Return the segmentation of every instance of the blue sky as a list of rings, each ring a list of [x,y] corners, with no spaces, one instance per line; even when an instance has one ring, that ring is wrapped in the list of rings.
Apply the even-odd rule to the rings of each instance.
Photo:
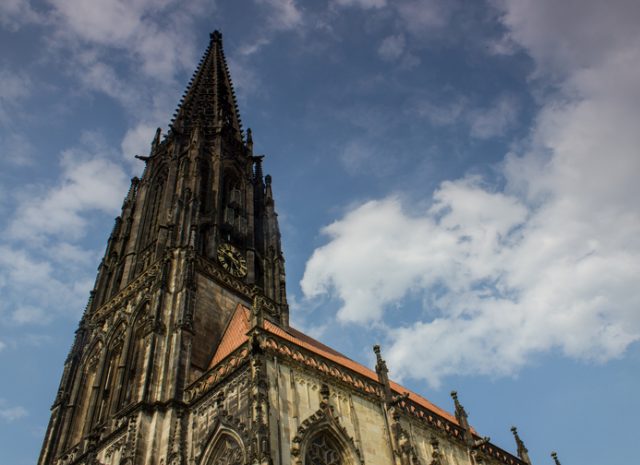
[[[516,423],[535,464],[552,463],[549,452],[556,449],[563,464],[634,463],[640,400],[640,291],[640,148],[640,4],[634,1],[558,0],[483,1],[405,0],[254,1],[102,0],[5,0],[0,3],[0,364],[0,465],[31,464],[37,457],[64,361],[129,179],[143,169],[133,154],[147,154],[156,126],[165,128],[214,28],[221,30],[245,128],[253,128],[256,153],[266,153],[265,170],[272,175],[283,237],[293,324],[357,360],[372,366],[371,344],[380,342],[393,376],[450,411],[449,390],[457,389],[475,427],[499,445],[515,453],[509,426]]]

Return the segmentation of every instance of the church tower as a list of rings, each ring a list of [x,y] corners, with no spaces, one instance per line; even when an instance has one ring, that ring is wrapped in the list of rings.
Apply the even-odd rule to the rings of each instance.
[[[263,176],[261,155],[254,155],[251,130],[243,131],[233,88],[222,47],[222,36],[216,30],[184,94],[165,138],[158,129],[147,156],[136,156],[146,164],[141,179],[133,178],[100,264],[96,281],[65,364],[38,465],[246,465],[378,465],[530,464],[524,445],[518,436],[518,458],[484,440],[468,425],[466,413],[455,396],[456,415],[452,415],[389,380],[379,346],[375,346],[376,371],[369,370],[289,326],[289,311],[286,298],[284,262],[270,176]]]
[[[177,428],[184,387],[205,371],[238,302],[249,307],[258,294],[268,317],[281,326],[288,325],[284,264],[270,178],[262,173],[262,156],[254,156],[251,130],[244,135],[219,31],[213,33],[208,47],[185,92],[165,139],[158,129],[148,156],[138,156],[147,164],[141,179],[133,178],[98,270],[96,282],[66,364],[40,460],[41,464],[54,463],[60,452],[69,451],[76,455],[91,450],[92,444],[121,426],[140,405],[147,411],[138,427],[161,430],[164,423],[168,431]]]

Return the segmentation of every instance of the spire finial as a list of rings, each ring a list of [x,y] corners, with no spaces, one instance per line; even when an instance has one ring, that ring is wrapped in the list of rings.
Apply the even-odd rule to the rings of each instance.
[[[373,346],[373,350],[376,356],[376,372],[380,375],[381,372],[388,373],[388,369],[385,360],[382,358],[381,353],[381,348],[379,344],[377,344]]]
[[[216,30],[210,34],[210,42],[180,102],[171,124],[172,132],[180,134],[184,133],[188,134],[194,127],[200,126],[206,134],[220,133],[224,138],[243,143],[242,126],[234,90],[224,54],[222,40],[222,34]]]
[[[555,465],[561,465],[557,455],[557,453],[556,451],[552,451],[550,455],[554,459]]]
[[[527,464],[531,465],[530,459],[528,455],[528,450],[519,436],[516,426],[512,426],[511,429],[515,439],[517,447],[517,453],[519,458]]]
[[[392,396],[390,384],[388,376],[388,369],[385,361],[381,355],[381,349],[379,344],[373,345],[373,350],[376,355],[376,364],[375,369],[378,376],[378,380],[383,386],[385,394],[385,399],[387,402],[391,402]]]
[[[264,155],[261,155],[257,156],[252,156],[252,159],[254,163],[254,181],[262,185],[263,181],[262,159],[263,160],[264,159]]]
[[[472,440],[472,436],[470,434],[470,427],[468,421],[468,415],[463,405],[459,402],[458,395],[457,391],[453,390],[451,392],[451,396],[454,401],[455,409],[455,416],[459,424],[465,431],[465,435],[467,435],[469,440]]]
[[[457,391],[453,390],[452,390],[450,394],[453,400],[454,400],[455,410],[456,416],[461,415],[463,415],[466,419],[467,415],[466,411],[464,408],[460,402],[459,403],[458,395]]]
[[[253,143],[252,132],[251,128],[247,128],[246,137],[246,146],[249,156],[252,156],[253,152]]]
[[[155,134],[154,138],[152,142],[152,155],[153,155],[155,151],[160,144],[162,129],[158,127]]]

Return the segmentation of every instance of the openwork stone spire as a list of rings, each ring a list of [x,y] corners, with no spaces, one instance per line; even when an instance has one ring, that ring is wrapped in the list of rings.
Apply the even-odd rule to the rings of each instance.
[[[198,127],[202,128],[207,136],[220,132],[242,142],[242,127],[234,91],[222,46],[222,35],[218,30],[210,34],[210,43],[181,100],[171,125],[172,131],[180,133],[184,131]]]
[[[528,450],[519,436],[516,426],[512,426],[511,429],[515,439],[517,447],[517,451],[518,457],[526,463],[530,465],[531,461],[528,455]]]
[[[457,391],[451,391],[451,396],[454,401],[455,409],[455,415],[457,420],[461,427],[462,427],[466,430],[470,429],[468,421],[468,417],[467,413],[465,409],[459,401]]]
[[[385,360],[382,358],[380,345],[377,344],[373,346],[373,350],[376,356],[376,364],[375,368],[378,376],[379,381],[383,386],[385,394],[386,401],[390,402],[392,397],[391,392],[390,384],[388,376],[388,369]]]

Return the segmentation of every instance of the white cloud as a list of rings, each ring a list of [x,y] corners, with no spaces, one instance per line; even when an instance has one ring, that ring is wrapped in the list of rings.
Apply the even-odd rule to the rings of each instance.
[[[637,289],[640,266],[640,195],[639,119],[640,97],[640,55],[639,4],[631,2],[581,2],[580,8],[549,1],[503,3],[505,24],[511,38],[536,60],[538,79],[555,82],[557,92],[540,101],[541,107],[522,154],[509,154],[500,168],[506,186],[502,193],[476,177],[444,182],[434,194],[432,208],[426,211],[406,211],[407,204],[393,197],[361,205],[325,229],[329,243],[313,252],[301,284],[307,298],[333,295],[343,301],[338,319],[364,324],[378,321],[388,325],[391,345],[386,355],[396,375],[426,378],[433,386],[450,374],[511,375],[539,353],[557,350],[569,357],[598,362],[621,356],[629,345],[640,339],[640,294]],[[501,132],[511,110],[497,106],[493,119],[470,121],[478,137]],[[407,296],[423,302],[414,323],[398,325],[391,322]],[[412,317],[403,313],[403,322]]]
[[[418,216],[412,216],[403,211],[400,200],[394,197],[367,203],[350,212],[345,218],[330,225],[323,231],[332,238],[328,244],[316,250],[309,261],[301,284],[306,297],[313,297],[333,290],[345,303],[338,315],[339,320],[363,323],[380,319],[386,307],[408,295],[414,290],[449,284],[453,290],[459,290],[486,276],[484,260],[499,249],[509,238],[509,232],[524,221],[526,211],[515,199],[499,194],[488,194],[479,187],[473,178],[457,184],[447,183],[436,195],[436,202],[430,211]],[[456,262],[465,261],[468,270],[456,268]],[[452,207],[454,203],[459,209],[443,213]]]
[[[74,45],[79,41],[89,45],[119,49],[129,54],[131,59],[141,64],[140,68],[149,77],[166,80],[171,80],[176,72],[190,65],[194,51],[193,44],[187,34],[194,19],[204,8],[204,1],[191,2],[187,5],[173,0],[137,0],[132,2],[120,0],[102,0],[98,6],[81,0],[49,0],[52,10],[50,14],[56,27],[56,36]]]
[[[334,4],[345,7],[359,7],[365,9],[376,9],[381,8],[387,5],[386,0],[334,0]]]
[[[12,422],[20,419],[28,415],[27,410],[21,406],[6,406],[6,400],[0,398],[0,418],[8,422]]]
[[[458,96],[452,98],[449,102],[437,104],[429,100],[419,99],[414,102],[411,108],[418,116],[425,118],[432,124],[436,126],[444,126],[461,123],[468,127],[470,136],[481,139],[503,136],[517,122],[519,107],[517,100],[511,95],[503,94],[487,106],[476,106],[472,105],[469,98]]]
[[[249,56],[254,54],[270,43],[270,39],[263,37],[259,37],[255,42],[241,46],[238,50],[239,54],[243,56]]]
[[[150,152],[151,144],[156,132],[157,128],[152,125],[144,123],[140,123],[135,127],[128,130],[121,144],[122,153],[126,160],[133,160],[134,155],[138,155],[147,156]]]
[[[228,65],[233,78],[234,89],[236,89],[238,95],[239,103],[243,103],[243,100],[247,98],[247,96],[256,92],[261,87],[261,82],[255,70],[250,64],[243,60],[236,60],[231,57],[228,61]]]
[[[16,30],[25,24],[34,23],[39,23],[44,21],[43,17],[33,9],[29,0],[3,0],[0,4],[0,24],[12,30]]]
[[[423,100],[419,99],[414,102],[411,109],[419,116],[428,119],[431,124],[438,126],[444,126],[456,123],[461,119],[464,111],[468,110],[468,104],[466,99],[459,97],[446,104],[436,104],[428,100]]]
[[[12,320],[19,325],[28,324],[48,324],[51,319],[51,314],[46,312],[43,308],[30,306],[21,306],[14,310],[11,316]]]
[[[455,6],[455,2],[438,0],[405,0],[398,2],[394,5],[397,9],[399,15],[406,29],[414,35],[421,36],[430,30],[440,28],[446,25]]]
[[[17,166],[27,166],[33,163],[34,148],[32,143],[23,135],[19,133],[8,133],[3,138],[0,134],[0,146],[2,146],[3,157],[0,161],[7,164]],[[2,117],[0,114],[0,120]]]
[[[383,177],[388,176],[394,169],[397,165],[398,161],[396,157],[392,156],[380,147],[375,145],[365,138],[358,138],[347,143],[340,157],[340,161],[350,175],[365,175]]]
[[[30,95],[31,91],[31,82],[29,78],[23,74],[6,68],[0,70],[0,122],[4,124],[9,124],[14,118],[18,103]]]
[[[202,46],[195,46],[205,38],[194,36],[196,22],[215,8],[215,3],[204,0],[181,2],[177,0],[104,0],[97,4],[76,0],[47,0],[47,22],[46,59],[57,62],[62,60],[67,64],[65,71],[76,78],[85,91],[103,93],[118,102],[136,122],[133,126],[153,122],[154,127],[166,123],[165,117],[172,109],[182,83],[176,82],[183,71],[192,71]]]
[[[637,25],[640,21],[640,4],[634,1],[624,0],[613,0],[606,2],[594,0],[585,0],[577,3],[569,1],[561,2],[550,0],[524,0],[516,2],[509,2],[502,0],[492,1],[503,13],[502,21],[508,30],[507,39],[519,44],[529,52],[543,72],[558,72],[565,75],[581,68],[590,67],[609,59],[612,53],[625,49],[637,49],[638,31]]]
[[[489,53],[496,55],[513,55],[517,51],[518,47],[516,43],[512,40],[510,36],[504,35],[502,37],[488,41],[487,46]]]
[[[470,133],[473,137],[481,139],[488,139],[494,137],[503,135],[511,127],[515,124],[518,114],[518,105],[514,98],[509,96],[503,95],[490,107],[485,109],[477,109],[470,111],[467,115],[470,128]]]
[[[20,406],[14,406],[16,407],[0,408],[0,418],[1,418],[8,422],[12,422],[20,419],[28,415],[28,413],[26,409]]]
[[[61,241],[56,243],[56,246],[47,248],[46,252],[46,256],[57,263],[64,263],[68,266],[85,266],[90,265],[97,259],[96,254],[92,251],[85,249],[77,245]]]
[[[297,5],[295,0],[258,0],[259,3],[266,4],[271,9],[271,13],[268,18],[269,24],[276,30],[289,30],[297,28],[303,24],[303,16]]]
[[[6,306],[5,310],[11,314],[11,322],[15,324],[48,323],[57,315],[77,315],[85,303],[92,285],[92,280],[87,278],[87,274],[93,267],[84,268],[79,272],[66,262],[36,257],[37,251],[20,248],[15,245],[0,244],[0,290]],[[38,320],[38,315],[44,316],[43,320]],[[50,247],[56,247],[57,243],[53,243]]]
[[[405,49],[405,37],[401,34],[396,35],[391,35],[385,38],[380,45],[378,49],[378,53],[381,58],[386,61],[392,61],[396,60],[401,57]]]
[[[59,315],[77,315],[84,305],[93,282],[93,273],[100,253],[78,244],[87,234],[93,221],[106,214],[114,216],[118,213],[122,198],[128,186],[126,176],[121,167],[110,160],[118,156],[105,150],[99,136],[92,134],[85,134],[81,146],[64,151],[61,156],[61,173],[58,182],[52,186],[27,186],[13,193],[16,203],[0,242],[0,291],[5,303],[4,313],[8,324],[20,326],[49,323]]]
[[[63,170],[59,184],[38,196],[24,199],[16,210],[16,215],[10,223],[7,229],[8,236],[15,240],[36,240],[45,237],[54,237],[76,239],[84,235],[88,226],[87,212],[95,211],[117,213],[124,193],[127,187],[126,176],[122,168],[103,156],[91,153],[84,148],[66,150],[62,155],[61,164]]]

